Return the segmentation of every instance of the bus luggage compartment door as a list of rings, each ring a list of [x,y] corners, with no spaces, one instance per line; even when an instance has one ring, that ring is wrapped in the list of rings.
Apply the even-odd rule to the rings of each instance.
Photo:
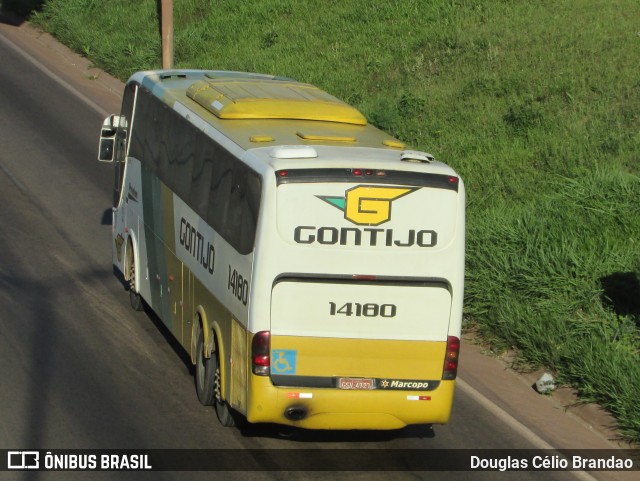
[[[318,377],[319,383],[325,387],[335,387],[335,380],[344,377],[441,380],[451,307],[451,294],[446,284],[429,282],[404,282],[384,283],[377,281],[352,281],[288,279],[275,284],[272,294],[271,323],[271,376],[292,376],[290,385],[295,385],[294,378]]]

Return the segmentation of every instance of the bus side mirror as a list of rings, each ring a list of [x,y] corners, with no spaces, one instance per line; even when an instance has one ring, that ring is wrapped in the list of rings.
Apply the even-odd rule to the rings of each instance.
[[[101,131],[99,145],[98,160],[105,162],[113,162],[114,158],[114,152],[116,133],[118,127],[121,121],[121,117],[117,115],[111,115],[104,120]]]
[[[101,136],[99,147],[99,153],[98,160],[104,162],[113,162],[114,156],[114,150],[115,140],[112,138],[102,138]]]

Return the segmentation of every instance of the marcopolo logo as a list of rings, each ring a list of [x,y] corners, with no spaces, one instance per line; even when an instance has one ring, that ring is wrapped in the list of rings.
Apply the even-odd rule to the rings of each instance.
[[[432,390],[431,381],[421,380],[411,380],[389,379],[385,379],[377,381],[377,388],[385,390],[424,390],[422,391]]]
[[[383,224],[391,219],[391,210],[392,202],[418,189],[413,188],[399,187],[383,187],[367,185],[360,185],[350,189],[345,192],[345,197],[321,196],[317,197],[344,212],[344,218],[357,225],[377,226]]]

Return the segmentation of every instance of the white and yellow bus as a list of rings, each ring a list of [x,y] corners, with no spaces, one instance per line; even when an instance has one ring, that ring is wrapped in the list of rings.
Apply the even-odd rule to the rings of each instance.
[[[113,262],[129,285],[132,306],[140,310],[145,302],[163,321],[194,362],[197,394],[202,404],[214,406],[222,424],[232,426],[238,413],[252,423],[269,422],[315,429],[393,429],[419,423],[447,423],[451,412],[458,359],[463,297],[465,227],[465,195],[462,180],[452,169],[426,153],[407,149],[403,143],[368,124],[361,112],[311,85],[267,75],[216,71],[172,70],[135,73],[126,84],[121,115],[107,117],[102,128],[98,158],[115,163],[115,189],[113,215]]]

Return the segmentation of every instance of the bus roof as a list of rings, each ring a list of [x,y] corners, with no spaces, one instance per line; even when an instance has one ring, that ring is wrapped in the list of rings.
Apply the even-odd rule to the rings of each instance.
[[[400,152],[406,147],[404,143],[367,123],[366,118],[356,109],[314,86],[286,78],[267,75],[238,72],[191,70],[162,70],[156,71],[136,72],[130,80],[141,84],[173,109],[177,102],[188,108],[243,149],[248,150],[261,147],[292,146],[316,146],[365,147],[383,149]]]
[[[361,113],[354,108],[312,85],[286,80],[209,78],[193,83],[187,90],[187,96],[221,119],[247,120],[252,119],[290,119],[322,121],[364,125],[368,122]]]

